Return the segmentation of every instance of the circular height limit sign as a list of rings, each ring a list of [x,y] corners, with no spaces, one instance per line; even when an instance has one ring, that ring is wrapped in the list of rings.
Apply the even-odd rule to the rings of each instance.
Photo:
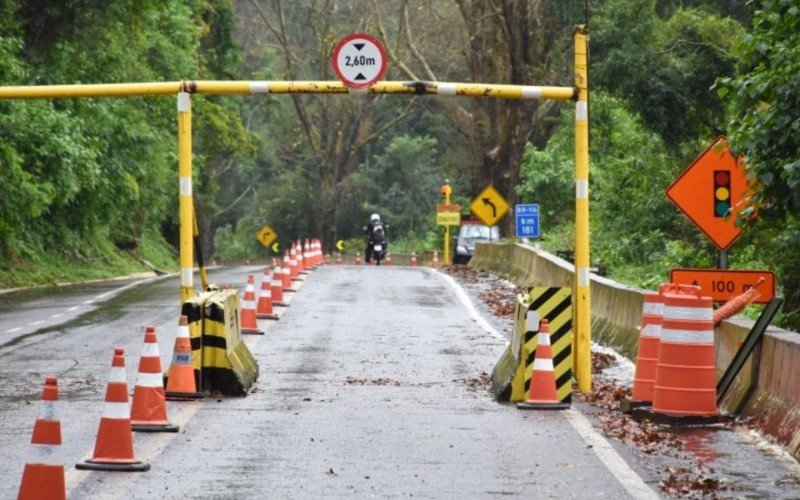
[[[332,59],[334,70],[341,81],[346,85],[353,88],[361,88],[370,86],[379,80],[386,71],[386,55],[383,47],[379,41],[370,35],[359,33],[347,36],[338,42],[333,52]]]

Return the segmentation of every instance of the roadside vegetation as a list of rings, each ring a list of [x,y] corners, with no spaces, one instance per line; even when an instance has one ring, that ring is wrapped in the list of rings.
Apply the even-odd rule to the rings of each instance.
[[[598,0],[589,2],[592,261],[612,278],[648,289],[667,279],[670,267],[715,267],[718,253],[705,238],[667,199],[663,191],[717,135],[726,135],[763,187],[755,202],[758,217],[743,222],[745,232],[728,253],[730,268],[774,269],[786,302],[779,323],[800,331],[800,82],[800,9],[791,0]],[[265,224],[277,231],[282,249],[294,238],[318,235],[330,249],[338,239],[356,247],[369,214],[378,211],[388,223],[394,251],[420,251],[440,245],[442,235],[432,216],[445,178],[453,185],[454,201],[464,206],[490,181],[512,202],[540,203],[544,249],[569,256],[573,248],[573,109],[564,103],[396,96],[249,96],[194,98],[194,194],[203,250],[208,259],[235,260],[270,256],[253,237]],[[372,33],[387,46],[387,79],[492,82],[572,86],[572,26],[586,21],[583,0],[469,0],[380,2],[373,0],[190,0],[93,2],[67,1],[57,7],[19,0],[6,0],[0,9],[0,85],[14,85],[206,79],[334,80],[329,54],[337,40],[354,30]],[[0,188],[0,288],[110,276],[152,269],[175,270],[177,239],[177,168],[175,98],[1,101]],[[508,220],[503,234],[514,232]]]

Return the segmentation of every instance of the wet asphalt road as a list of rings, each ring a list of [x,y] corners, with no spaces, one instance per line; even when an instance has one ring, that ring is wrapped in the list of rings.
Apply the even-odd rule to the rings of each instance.
[[[262,372],[250,396],[169,404],[170,419],[182,427],[179,434],[133,434],[137,458],[153,465],[147,473],[105,473],[78,471],[71,467],[92,452],[113,347],[126,348],[129,387],[133,387],[144,325],[156,325],[163,364],[171,357],[178,307],[178,285],[175,278],[151,280],[101,297],[54,326],[7,334],[20,314],[14,307],[15,297],[5,297],[0,309],[0,457],[0,498],[15,497],[44,376],[53,372],[59,376],[64,457],[70,498],[284,498],[357,497],[484,498],[509,495],[542,498],[631,497],[630,493],[596,451],[561,412],[522,412],[509,405],[498,405],[478,381],[482,373],[490,371],[506,344],[479,326],[442,276],[423,268],[325,267],[310,274],[278,322],[261,322],[268,335],[245,337]],[[57,297],[24,296],[18,304],[28,304],[32,310],[69,308],[129,283],[119,282],[67,291]],[[212,271],[212,282],[243,287],[247,274],[261,272],[253,267]],[[635,453],[619,450],[655,492],[657,479]]]

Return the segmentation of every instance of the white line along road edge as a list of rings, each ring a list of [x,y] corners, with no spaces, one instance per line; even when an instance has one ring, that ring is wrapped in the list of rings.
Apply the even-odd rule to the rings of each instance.
[[[608,469],[628,492],[636,499],[656,499],[660,498],[626,462],[614,449],[605,437],[599,433],[581,413],[571,408],[561,411],[571,425],[587,444],[591,445],[593,451]],[[431,269],[430,272],[441,276],[451,287],[461,302],[476,322],[492,336],[502,340],[508,345],[509,341],[482,317],[462,287],[450,276],[441,272]]]

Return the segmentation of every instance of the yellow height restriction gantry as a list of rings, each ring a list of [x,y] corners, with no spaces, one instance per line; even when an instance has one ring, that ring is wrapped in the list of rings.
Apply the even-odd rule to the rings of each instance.
[[[353,89],[338,81],[217,81],[189,80],[166,82],[29,86],[14,86],[0,87],[0,99],[160,96],[176,95],[178,118],[181,303],[195,295],[193,280],[193,241],[194,215],[192,189],[191,94],[348,94],[357,95],[380,94],[400,94],[477,97],[507,99],[531,99],[576,101],[576,119],[575,123],[576,187],[575,307],[575,370],[580,391],[586,393],[591,391],[589,279],[588,125],[587,36],[584,26],[578,26],[575,37],[575,87],[409,81],[384,81],[362,89]]]

